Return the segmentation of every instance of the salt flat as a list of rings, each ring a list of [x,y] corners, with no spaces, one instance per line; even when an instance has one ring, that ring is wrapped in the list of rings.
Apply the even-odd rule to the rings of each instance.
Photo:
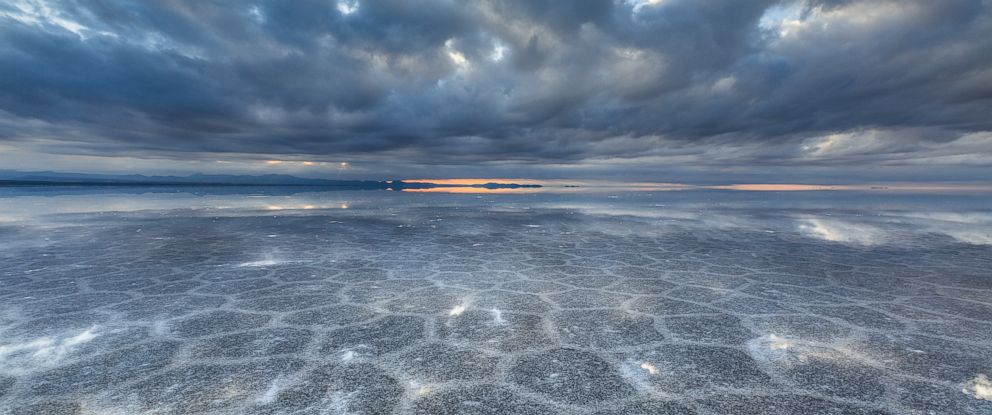
[[[410,194],[386,191],[214,194],[107,190],[55,192],[17,190],[0,195],[0,413],[199,413],[730,414],[990,414],[992,410],[992,215],[984,195],[887,195],[847,192],[756,193],[712,191],[502,195]]]

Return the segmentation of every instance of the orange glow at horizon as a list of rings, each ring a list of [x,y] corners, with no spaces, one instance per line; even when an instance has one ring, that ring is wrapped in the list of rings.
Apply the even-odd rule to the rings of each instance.
[[[446,185],[461,185],[465,186],[480,185],[490,183],[499,183],[532,184],[544,184],[545,181],[534,179],[519,179],[497,178],[460,178],[456,179],[417,179],[403,180],[403,182],[410,183],[428,183]]]
[[[419,189],[401,189],[405,192],[432,193],[499,194],[528,193],[578,193],[592,191],[675,191],[701,189],[761,192],[841,191],[890,191],[894,192],[905,191],[939,192],[946,191],[975,191],[992,192],[992,185],[952,183],[937,184],[899,183],[883,183],[832,185],[785,183],[759,183],[712,185],[698,185],[664,182],[612,182],[603,180],[523,179],[491,178],[463,178],[459,179],[426,179],[404,180],[409,183],[429,183],[456,186]],[[512,188],[490,189],[475,187],[486,183],[521,184],[536,184],[544,186],[539,188]]]
[[[448,193],[471,194],[497,194],[520,193],[533,193],[540,192],[542,188],[502,188],[492,189],[480,187],[474,187],[464,186],[462,187],[453,187],[419,188],[402,189],[402,192],[417,193]]]

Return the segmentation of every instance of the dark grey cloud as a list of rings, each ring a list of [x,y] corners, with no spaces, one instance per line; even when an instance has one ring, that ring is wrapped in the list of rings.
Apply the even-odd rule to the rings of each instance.
[[[804,0],[790,1],[588,0],[572,2],[545,0],[366,0],[236,1],[12,0],[0,5],[0,144],[52,153],[187,158],[234,154],[250,157],[368,158],[414,164],[528,163],[569,164],[608,162],[738,165],[992,164],[992,4],[987,0]]]

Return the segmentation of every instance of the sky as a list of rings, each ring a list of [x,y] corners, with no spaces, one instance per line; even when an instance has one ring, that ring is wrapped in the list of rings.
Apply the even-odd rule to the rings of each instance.
[[[298,1],[148,0],[7,0],[0,3],[0,170],[148,173],[288,173],[310,177],[378,179],[478,177],[601,178],[635,180],[761,182],[954,181],[992,180],[992,0],[801,0],[797,1],[637,0],[302,0]]]

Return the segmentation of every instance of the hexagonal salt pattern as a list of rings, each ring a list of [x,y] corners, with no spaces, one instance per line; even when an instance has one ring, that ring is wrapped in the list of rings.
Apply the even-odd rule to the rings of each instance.
[[[855,245],[745,227],[714,227],[597,215],[572,209],[452,202],[443,206],[294,213],[248,212],[224,216],[194,212],[158,212],[71,216],[71,226],[2,225],[5,236],[42,242],[4,245],[0,255],[0,414],[101,413],[348,414],[992,414],[992,249],[935,238],[898,245]]]

